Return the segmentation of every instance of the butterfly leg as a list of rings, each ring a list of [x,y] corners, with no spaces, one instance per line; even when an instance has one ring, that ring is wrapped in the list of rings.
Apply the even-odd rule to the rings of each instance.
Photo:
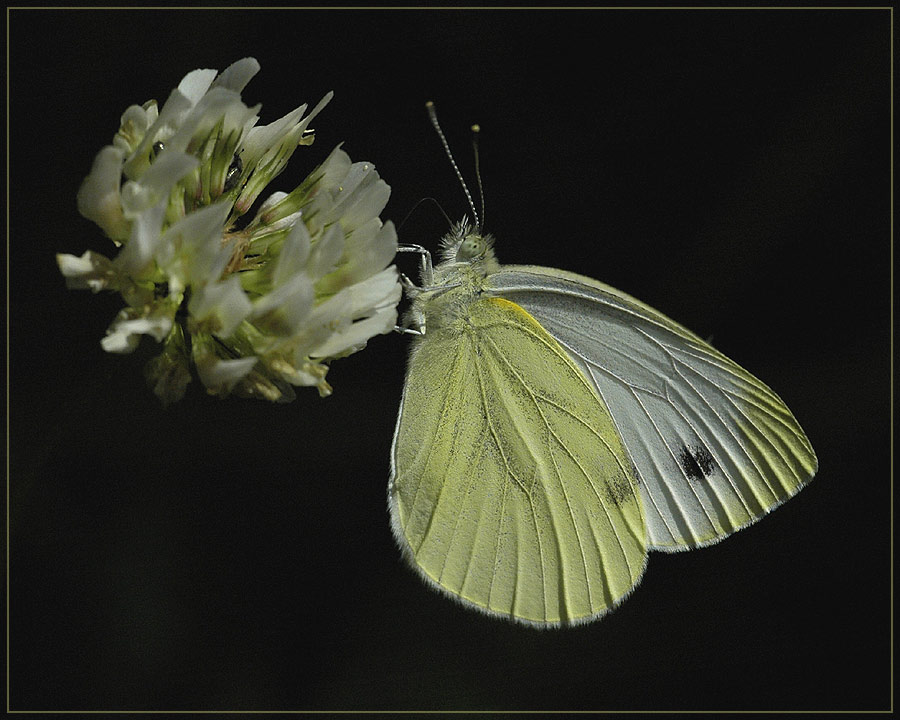
[[[400,244],[398,248],[398,252],[419,254],[421,265],[420,273],[422,281],[426,286],[433,282],[433,266],[430,251],[419,245]],[[402,325],[395,325],[394,331],[398,333],[419,336],[423,336],[425,332],[424,318],[418,312],[414,317],[411,310],[405,317]],[[426,289],[416,285],[405,273],[400,273],[399,278],[401,284],[407,297],[413,299]]]
[[[425,335],[424,327],[420,329],[409,328],[396,325],[395,324],[394,331],[395,333],[411,335],[420,337]]]
[[[442,293],[454,288],[459,287],[461,283],[434,285],[434,274],[431,253],[422,246],[413,244],[399,244],[398,253],[412,253],[420,255],[421,267],[420,273],[422,285],[417,285],[404,273],[399,274],[400,283],[404,290],[406,296],[411,300],[424,293]],[[421,312],[413,310],[404,319],[404,324],[395,326],[394,331],[400,333],[421,336],[425,334],[425,318]]]
[[[421,282],[426,286],[432,285],[433,281],[433,265],[430,251],[421,246],[413,244],[400,244],[398,247],[398,253],[414,253],[420,255],[421,271]],[[401,276],[401,283],[405,279],[413,288],[414,286],[405,276]]]
[[[425,319],[422,313],[411,308],[405,315],[403,319],[403,325],[395,325],[394,332],[417,336],[425,336]],[[401,274],[401,284],[406,288],[406,283],[410,281]],[[413,291],[418,291],[421,289],[412,286]]]

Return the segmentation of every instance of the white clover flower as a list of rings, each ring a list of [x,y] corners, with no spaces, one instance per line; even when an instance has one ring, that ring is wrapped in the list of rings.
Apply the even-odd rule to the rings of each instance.
[[[379,220],[391,190],[369,163],[353,163],[340,146],[293,191],[272,193],[249,222],[244,217],[265,188],[283,169],[296,148],[313,142],[309,123],[331,99],[330,92],[308,115],[304,104],[270,125],[257,126],[259,106],[246,107],[239,93],[260,68],[255,58],[244,58],[223,71],[197,70],[187,74],[160,109],[154,100],[127,108],[112,144],[101,150],[78,194],[78,210],[97,224],[121,250],[113,260],[90,250],[80,256],[57,254],[58,264],[69,288],[119,291],[126,303],[100,343],[107,352],[132,353],[144,334],[163,344],[161,354],[148,363],[145,372],[149,385],[165,405],[183,397],[193,367],[209,393],[286,401],[295,397],[291,386],[316,386],[322,396],[332,392],[325,379],[329,362],[362,349],[372,336],[393,330],[401,291],[397,270],[391,263],[398,247],[394,226]]]

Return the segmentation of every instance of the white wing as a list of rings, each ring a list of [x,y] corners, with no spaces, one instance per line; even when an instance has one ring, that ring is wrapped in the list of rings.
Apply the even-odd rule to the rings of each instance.
[[[643,303],[611,287],[574,273],[534,266],[505,266],[487,277],[489,291],[519,304],[565,347],[605,401],[634,464],[643,491],[650,546],[669,552],[712,543],[751,523],[793,495],[817,472],[817,458],[807,438],[788,408],[770,388],[689,331]]]

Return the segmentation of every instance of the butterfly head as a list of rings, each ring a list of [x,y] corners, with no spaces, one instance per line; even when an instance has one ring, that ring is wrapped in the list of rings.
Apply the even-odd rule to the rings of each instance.
[[[456,264],[479,264],[492,265],[497,264],[493,249],[494,239],[490,234],[483,234],[478,227],[470,224],[467,217],[459,222],[453,225],[449,233],[443,237],[441,245],[442,257],[445,262]]]

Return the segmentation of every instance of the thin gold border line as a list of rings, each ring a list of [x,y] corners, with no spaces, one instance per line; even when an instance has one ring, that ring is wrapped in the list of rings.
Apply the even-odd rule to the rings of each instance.
[[[11,626],[10,603],[10,489],[11,482],[10,461],[10,300],[10,154],[10,59],[10,8],[6,10],[6,41],[7,45],[6,58],[6,130],[5,134],[6,148],[6,172],[7,188],[5,193],[7,210],[5,219],[6,241],[5,257],[6,269],[6,313],[5,366],[6,378],[5,387],[6,409],[5,415],[6,427],[5,449],[6,493],[5,532],[6,538],[5,559],[6,631],[5,656],[7,669],[5,674],[6,704],[7,714],[10,710],[10,630]]]
[[[34,7],[24,6],[7,6],[7,10],[156,10],[335,10],[656,10],[831,10],[888,10],[893,16],[893,6],[748,6],[694,6],[659,6],[655,5],[641,6],[524,6],[517,5],[477,6],[454,5],[438,6],[346,6],[339,5],[279,6],[158,6],[154,5],[142,6],[63,6]]]
[[[283,714],[321,714],[334,715],[343,714],[406,715],[410,714],[463,715],[475,714],[482,715],[595,715],[604,714],[625,715],[657,713],[679,715],[720,715],[724,714],[737,715],[783,714],[822,715],[834,715],[838,714],[859,715],[888,714],[889,710],[794,710],[783,709],[766,711],[746,710],[553,710],[151,710],[118,710],[72,711],[38,710],[15,711],[16,714],[38,714],[49,713],[61,715],[72,714],[117,714],[136,715],[159,714],[189,714],[193,715],[212,714],[262,714],[266,715]]]
[[[893,7],[890,11],[890,83],[889,90],[890,118],[890,195],[889,199],[890,217],[889,243],[890,255],[890,316],[890,397],[891,401],[890,428],[890,476],[892,480],[890,484],[890,508],[894,508],[894,370],[894,227],[894,50]],[[894,688],[892,680],[894,676],[894,568],[894,520],[892,511],[890,529],[890,602],[889,609],[890,663],[889,692],[891,713],[894,708]]]
[[[894,463],[894,331],[894,278],[893,271],[894,249],[894,65],[893,6],[551,6],[417,6],[403,7],[381,6],[160,6],[7,6],[6,13],[6,170],[6,208],[10,208],[10,114],[10,17],[13,10],[249,10],[386,10],[721,10],[888,10],[890,17],[890,59],[889,100],[890,108],[889,151],[890,165],[889,232],[890,278],[890,414],[890,472],[893,479]],[[656,712],[670,714],[772,714],[789,712],[793,714],[883,714],[894,710],[894,691],[892,682],[889,688],[890,710],[618,710],[498,711],[470,710],[443,711],[419,710],[90,710],[10,710],[10,393],[10,213],[6,212],[6,235],[6,357],[5,361],[6,377],[6,515],[6,589],[6,712],[20,714],[110,714],[146,715],[163,714],[394,714],[520,714],[644,714]],[[890,588],[889,621],[891,645],[889,683],[894,673],[894,618],[893,614],[894,550],[894,527],[892,514],[890,530]],[[894,500],[893,481],[890,486],[891,508]]]

